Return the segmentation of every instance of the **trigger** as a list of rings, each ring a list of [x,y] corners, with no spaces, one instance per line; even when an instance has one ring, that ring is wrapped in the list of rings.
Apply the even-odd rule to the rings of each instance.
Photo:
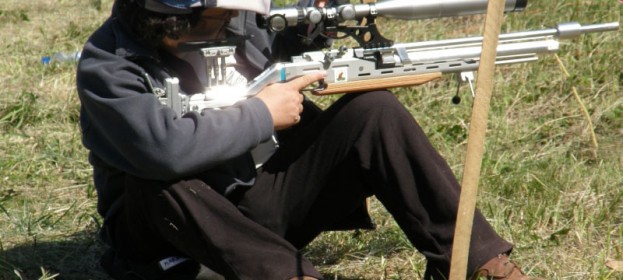
[[[314,91],[321,91],[326,89],[328,85],[325,81],[326,80],[322,79],[318,81],[318,85]]]
[[[309,93],[316,94],[326,89],[327,89],[328,84],[326,83],[324,79],[322,79],[318,81],[318,85],[314,87],[313,86],[303,89],[300,90],[301,93]]]
[[[313,94],[319,94],[323,91],[327,89],[328,85],[325,81],[326,80],[322,79],[318,81],[318,85],[312,91]]]

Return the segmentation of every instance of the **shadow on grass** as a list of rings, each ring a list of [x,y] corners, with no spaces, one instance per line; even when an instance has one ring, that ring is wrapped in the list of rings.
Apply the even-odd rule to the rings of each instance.
[[[102,244],[98,241],[96,233],[92,231],[83,231],[67,237],[58,238],[58,241],[34,241],[27,244],[23,244],[9,249],[0,251],[0,280],[25,279],[54,279],[83,280],[87,279],[100,280],[107,280],[109,279],[100,267],[98,263],[99,257],[103,252],[104,248]]]
[[[106,247],[99,241],[95,231],[83,231],[67,237],[61,238],[57,241],[34,241],[26,244],[22,244],[7,250],[0,250],[0,280],[31,280],[35,279],[46,280],[50,279],[59,280],[112,280],[104,272],[99,265],[99,259]],[[365,278],[355,278],[332,274],[323,275],[327,280],[362,280]]]
[[[324,279],[327,280],[369,280],[365,278],[360,278],[344,277],[339,275],[331,274],[323,274]]]

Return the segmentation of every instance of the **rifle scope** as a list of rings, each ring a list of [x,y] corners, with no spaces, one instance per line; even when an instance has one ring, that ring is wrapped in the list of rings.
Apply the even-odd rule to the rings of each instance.
[[[482,14],[486,13],[488,0],[387,0],[376,3],[364,4],[347,4],[334,7],[327,7],[323,8],[315,7],[291,7],[271,10],[266,17],[266,25],[270,30],[278,32],[283,30],[289,26],[296,26],[300,24],[316,24],[327,20],[337,22],[342,22],[350,20],[359,20],[368,16],[398,19],[409,20]],[[527,0],[505,0],[505,12],[523,11],[527,4]]]

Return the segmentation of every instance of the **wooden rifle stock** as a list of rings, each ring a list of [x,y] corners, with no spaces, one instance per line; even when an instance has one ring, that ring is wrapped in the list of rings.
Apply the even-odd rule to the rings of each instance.
[[[382,78],[340,83],[326,83],[322,89],[314,89],[310,91],[315,95],[326,95],[348,93],[377,90],[400,87],[416,86],[441,78],[442,74],[441,72],[436,72],[430,73],[409,76],[403,76]]]

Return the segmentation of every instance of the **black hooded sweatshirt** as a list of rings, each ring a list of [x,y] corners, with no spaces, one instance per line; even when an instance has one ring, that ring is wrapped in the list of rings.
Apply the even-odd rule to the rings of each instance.
[[[83,49],[77,72],[77,88],[81,104],[80,119],[83,145],[89,150],[89,160],[93,167],[95,185],[98,195],[98,212],[104,217],[111,216],[119,206],[124,190],[124,181],[126,174],[146,179],[172,182],[190,177],[203,179],[208,185],[224,194],[242,186],[249,187],[254,184],[255,168],[249,151],[274,134],[271,115],[264,103],[258,98],[250,98],[225,109],[188,113],[180,117],[171,109],[161,104],[150,88],[147,80],[149,75],[153,87],[164,88],[164,77],[180,77],[181,92],[188,94],[195,93],[202,88],[189,64],[172,56],[137,42],[116,16],[116,7],[112,15],[88,40]],[[251,79],[272,63],[274,57],[286,57],[308,49],[292,40],[298,31],[278,35],[270,34],[255,25],[255,13],[243,12],[230,23],[229,33],[254,36],[237,48],[236,60],[242,65],[238,71]],[[278,44],[285,40],[289,44]]]

